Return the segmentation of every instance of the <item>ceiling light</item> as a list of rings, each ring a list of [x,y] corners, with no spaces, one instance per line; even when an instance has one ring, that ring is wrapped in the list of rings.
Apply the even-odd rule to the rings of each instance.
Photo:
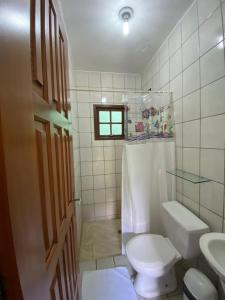
[[[119,12],[119,17],[123,22],[123,33],[125,36],[129,34],[130,29],[129,22],[130,20],[133,16],[133,9],[130,7],[123,7]]]

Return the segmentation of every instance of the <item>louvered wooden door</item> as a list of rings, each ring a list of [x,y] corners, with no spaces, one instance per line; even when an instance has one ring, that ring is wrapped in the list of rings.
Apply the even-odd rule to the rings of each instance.
[[[45,254],[45,259],[44,263],[49,276],[49,298],[55,300],[76,299],[77,295],[77,264],[75,234],[74,230],[75,226],[74,216],[73,197],[74,192],[72,168],[73,164],[72,159],[72,139],[70,130],[71,126],[68,87],[68,59],[66,35],[61,20],[57,5],[53,0],[31,0],[31,57],[35,137],[38,169],[38,177],[41,208],[41,220]]]
[[[0,61],[1,65],[0,74],[0,196],[0,278],[4,285],[5,299],[14,300],[78,300],[77,277],[78,270],[76,242],[76,224],[73,199],[74,190],[70,109],[68,86],[68,53],[66,36],[58,7],[54,0],[0,0],[0,40],[1,50]]]

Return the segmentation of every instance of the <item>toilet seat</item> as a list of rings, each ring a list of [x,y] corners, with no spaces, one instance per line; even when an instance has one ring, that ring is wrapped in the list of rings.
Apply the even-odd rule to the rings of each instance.
[[[128,258],[131,262],[138,272],[150,273],[153,276],[159,276],[166,273],[177,260],[177,255],[176,250],[172,248],[167,239],[160,235],[146,234],[142,234],[133,238],[127,243],[126,247],[126,251]]]

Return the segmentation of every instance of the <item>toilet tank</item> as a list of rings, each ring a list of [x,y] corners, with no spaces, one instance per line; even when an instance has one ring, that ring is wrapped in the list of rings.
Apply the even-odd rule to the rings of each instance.
[[[175,247],[180,253],[184,259],[189,259],[197,257],[200,253],[199,240],[202,234],[209,232],[209,228],[207,224],[206,224],[190,211],[178,202],[176,201],[170,201],[162,203],[162,217],[163,223],[167,236]]]

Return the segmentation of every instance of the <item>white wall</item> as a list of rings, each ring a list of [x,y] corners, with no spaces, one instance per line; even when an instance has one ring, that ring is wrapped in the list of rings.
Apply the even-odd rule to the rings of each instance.
[[[141,90],[141,76],[137,74],[132,74],[97,72],[79,71],[73,70],[72,75],[73,80],[71,87],[87,90],[85,91],[71,91],[72,112],[74,136],[74,147],[76,186],[76,197],[82,197],[82,201],[83,221],[88,221],[120,217],[121,183],[121,167],[122,149],[123,141],[95,141],[94,136],[93,104],[101,103],[104,97],[107,104],[121,104],[123,93],[117,91],[125,89],[132,91]],[[93,89],[98,91],[88,91],[88,89]]]
[[[146,89],[151,87],[155,90],[171,90],[174,94],[174,104],[176,128],[176,144],[177,164],[178,168],[210,178],[212,182],[196,185],[177,179],[177,199],[198,215],[210,226],[211,230],[219,232],[225,231],[224,192],[224,168],[225,128],[225,92],[224,37],[225,2],[218,0],[198,0],[191,7],[177,25],[146,67],[143,74],[143,88]]]

